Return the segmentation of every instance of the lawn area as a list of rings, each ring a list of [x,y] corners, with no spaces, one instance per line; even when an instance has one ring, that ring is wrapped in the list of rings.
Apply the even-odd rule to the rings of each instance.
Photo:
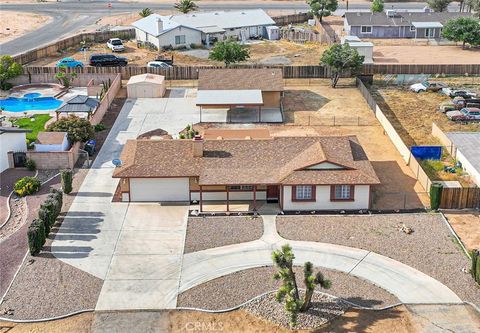
[[[14,125],[15,125],[21,128],[26,129],[32,130],[32,132],[26,134],[26,138],[28,143],[35,142],[37,138],[38,132],[45,130],[45,123],[53,117],[47,114],[41,114],[35,116],[31,118],[21,118],[14,121]]]

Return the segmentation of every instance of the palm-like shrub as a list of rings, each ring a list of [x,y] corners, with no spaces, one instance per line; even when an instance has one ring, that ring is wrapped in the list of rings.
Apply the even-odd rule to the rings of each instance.
[[[147,17],[151,15],[152,13],[153,15],[153,11],[149,8],[148,7],[143,9],[139,12],[139,16],[143,17]]]
[[[181,12],[182,13],[186,14],[192,11],[194,11],[198,9],[198,7],[193,0],[180,0],[180,1],[174,4],[174,8]]]

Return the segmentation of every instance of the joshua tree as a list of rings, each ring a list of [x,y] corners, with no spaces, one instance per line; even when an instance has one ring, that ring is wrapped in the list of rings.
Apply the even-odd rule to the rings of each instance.
[[[193,0],[178,0],[180,1],[174,4],[174,8],[181,12],[182,13],[186,14],[192,11],[194,11],[198,9],[198,7]]]
[[[139,12],[139,16],[144,17],[146,17],[154,13],[153,12],[150,8],[147,8],[149,7],[143,9]]]
[[[295,273],[293,269],[293,261],[295,257],[289,244],[285,244],[280,250],[273,251],[272,256],[273,261],[278,270],[274,275],[274,279],[278,280],[282,280],[282,284],[277,293],[276,298],[278,302],[285,301],[285,310],[290,314],[290,322],[292,326],[296,326],[298,313],[307,311],[311,305],[311,300],[313,296],[315,288],[317,285],[325,289],[329,289],[331,285],[330,281],[324,278],[323,273],[317,272],[314,276],[313,269],[313,264],[307,261],[304,265],[304,281],[306,289],[303,299],[300,299],[299,291],[296,280]]]

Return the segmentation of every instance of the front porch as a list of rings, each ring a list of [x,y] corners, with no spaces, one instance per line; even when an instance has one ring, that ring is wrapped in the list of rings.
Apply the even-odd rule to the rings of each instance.
[[[281,185],[214,185],[204,186],[196,185],[191,192],[191,201],[198,202],[198,211],[202,213],[209,212],[229,213],[230,212],[256,212],[259,208],[267,203],[277,203],[281,209]]]

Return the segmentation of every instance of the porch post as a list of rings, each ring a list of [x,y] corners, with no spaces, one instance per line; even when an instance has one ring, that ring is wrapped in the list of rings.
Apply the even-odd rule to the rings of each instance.
[[[229,187],[230,186],[226,185],[226,195],[227,203],[226,201],[227,212],[229,212]]]
[[[200,106],[200,124],[202,121],[202,106]]]
[[[204,211],[203,210],[203,198],[202,191],[202,187],[201,185],[199,186],[200,190],[199,192],[200,196],[199,207],[200,212]]]
[[[256,185],[254,185],[253,188],[253,210],[256,211]]]

